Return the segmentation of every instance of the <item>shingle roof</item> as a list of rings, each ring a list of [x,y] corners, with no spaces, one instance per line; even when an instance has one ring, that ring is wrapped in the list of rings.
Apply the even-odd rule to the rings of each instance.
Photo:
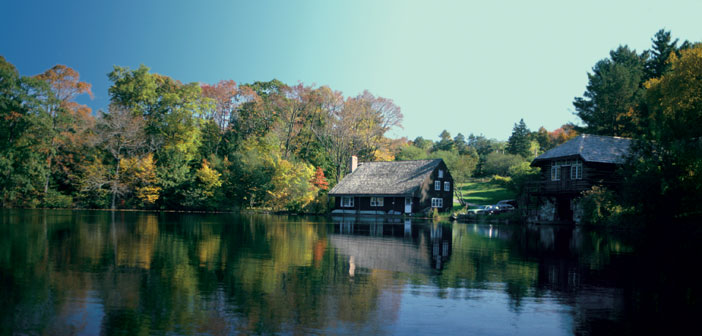
[[[632,140],[627,138],[583,134],[564,143],[546,152],[534,159],[532,165],[537,164],[541,161],[549,160],[557,158],[579,155],[585,162],[611,163],[618,164],[624,163],[630,147]]]
[[[441,158],[432,160],[395,161],[389,162],[368,162],[360,163],[356,170],[345,177],[328,193],[333,196],[340,195],[387,195],[410,196],[418,194],[422,183],[434,170],[442,161]]]

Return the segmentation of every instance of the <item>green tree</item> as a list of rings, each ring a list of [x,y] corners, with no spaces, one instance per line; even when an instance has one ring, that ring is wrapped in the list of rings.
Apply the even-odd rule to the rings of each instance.
[[[400,147],[400,149],[396,155],[395,159],[399,161],[410,160],[415,160],[426,159],[428,154],[427,155],[427,150],[415,146],[413,145],[407,144]]]
[[[582,120],[585,125],[581,132],[600,135],[621,136],[631,136],[637,133],[640,121],[639,106],[642,102],[644,90],[643,85],[645,78],[645,69],[648,53],[639,54],[625,46],[621,46],[610,52],[610,58],[601,60],[592,68],[592,73],[588,73],[588,84],[583,97],[576,97],[573,103],[576,115]]]
[[[223,183],[221,178],[222,174],[212,168],[209,162],[205,159],[203,159],[201,166],[195,173],[193,184],[188,191],[184,201],[184,205],[189,208],[200,209],[208,209],[206,210],[216,209],[219,202],[217,193],[218,194]]]
[[[524,157],[519,155],[509,154],[503,154],[498,152],[494,152],[487,155],[483,169],[483,173],[488,176],[495,175],[505,176],[509,176],[509,172],[510,168],[521,163],[525,161]]]
[[[506,149],[508,153],[516,155],[520,155],[525,158],[533,154],[530,152],[531,142],[531,133],[522,118],[519,123],[515,123],[512,133],[508,140],[507,147]]]
[[[433,141],[424,138],[420,136],[418,136],[412,141],[412,145],[416,147],[422,149],[426,149],[424,150],[431,148],[433,145]]]
[[[37,79],[20,76],[15,67],[0,55],[0,206],[6,207],[15,206],[35,207],[44,193],[44,183],[48,168],[46,163],[47,155],[50,151],[51,118],[45,109],[47,102],[55,99],[47,83]]]
[[[439,135],[439,141],[435,143],[432,150],[435,151],[449,151],[453,148],[454,144],[454,142],[452,138],[450,133],[446,130],[443,130]]]
[[[670,69],[671,65],[670,58],[672,54],[679,56],[678,39],[672,40],[671,32],[660,29],[651,40],[652,42],[652,47],[650,51],[651,56],[647,61],[645,65],[646,73],[648,79],[661,77]],[[688,41],[684,41],[681,46],[680,49],[688,49],[691,45]]]
[[[626,169],[628,189],[624,200],[640,206],[640,210],[662,209],[679,216],[700,216],[699,205],[702,200],[702,177],[699,173],[702,169],[702,147],[699,142],[702,137],[702,46],[699,45],[681,52],[680,59],[671,54],[671,69],[661,77],[648,80],[647,85],[646,99],[650,110],[651,126],[643,141],[635,143],[630,167]]]

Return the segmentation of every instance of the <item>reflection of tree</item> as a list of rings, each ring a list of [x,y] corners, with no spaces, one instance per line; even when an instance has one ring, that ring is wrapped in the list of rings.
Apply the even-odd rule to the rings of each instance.
[[[53,330],[65,333],[90,332],[97,326],[107,334],[118,333],[141,334],[155,331],[181,334],[204,333],[214,334],[287,332],[302,333],[329,328],[376,333],[382,332],[382,321],[399,308],[399,296],[383,289],[394,281],[392,272],[364,271],[349,277],[347,259],[341,258],[329,249],[324,225],[300,219],[281,220],[277,217],[257,216],[253,217],[197,215],[151,214],[122,212],[108,213],[53,212],[46,216],[39,212],[16,212],[20,218],[12,218],[11,223],[23,222],[20,230],[8,226],[9,217],[3,212],[0,242],[0,278],[5,288],[16,294],[2,298],[2,333],[34,330],[38,333]],[[101,324],[87,322],[87,309],[104,311]],[[389,310],[378,306],[381,296],[383,304],[395,307]]]
[[[325,225],[319,221],[295,217],[216,215],[80,212],[2,211],[0,220],[0,334],[25,333],[90,333],[101,327],[104,333],[160,333],[225,335],[235,333],[307,333],[332,330],[353,333],[384,333],[384,326],[397,319],[404,289],[409,284],[437,286],[440,299],[449,299],[444,289],[461,288],[505,292],[512,310],[521,311],[530,298],[556,298],[572,306],[576,331],[596,333],[608,330],[630,333],[643,330],[631,321],[692,320],[692,312],[699,311],[699,279],[680,271],[695,265],[693,233],[683,234],[688,243],[671,244],[675,237],[666,237],[664,242],[612,232],[565,227],[536,227],[451,224],[396,224],[381,222]],[[406,246],[423,263],[421,268],[394,269],[386,263],[363,260],[363,255],[343,250],[354,246],[375,251],[380,247]],[[86,314],[96,310],[101,323],[90,323]],[[336,246],[339,236],[358,245]],[[351,254],[355,256],[353,276],[349,275]]]
[[[522,260],[519,256],[511,255],[508,242],[492,236],[494,231],[485,226],[458,224],[454,224],[452,228],[453,242],[453,251],[451,259],[447,264],[445,269],[437,279],[437,285],[443,288],[459,288],[463,287],[485,289],[489,288],[492,283],[504,283],[506,291],[510,298],[514,308],[518,310],[522,298],[533,293],[534,288],[537,282],[537,263]]]

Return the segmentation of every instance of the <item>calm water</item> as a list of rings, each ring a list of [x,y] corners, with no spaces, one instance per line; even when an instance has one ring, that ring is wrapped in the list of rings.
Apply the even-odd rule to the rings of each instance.
[[[355,221],[351,219],[220,215],[0,210],[0,334],[96,335],[189,334],[219,335],[238,334],[427,334],[544,335],[661,333],[696,325],[700,310],[699,239],[695,228],[664,225],[657,231],[591,231],[584,228],[391,221]]]

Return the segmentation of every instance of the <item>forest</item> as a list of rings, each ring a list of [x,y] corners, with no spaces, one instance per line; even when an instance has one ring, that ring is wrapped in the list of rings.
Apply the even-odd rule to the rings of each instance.
[[[325,213],[330,205],[326,192],[343,177],[349,157],[354,154],[362,161],[381,161],[444,158],[457,184],[474,177],[489,177],[503,181],[519,193],[523,182],[538,175],[528,164],[535,156],[582,133],[638,138],[629,162],[621,172],[625,187],[620,191],[599,190],[590,194],[599,215],[644,211],[654,205],[684,215],[698,215],[702,191],[702,133],[702,45],[674,40],[669,31],[661,30],[654,35],[651,48],[640,53],[622,44],[593,66],[587,77],[586,91],[572,103],[580,124],[566,124],[552,132],[542,127],[532,132],[521,119],[506,142],[479,135],[442,132],[435,141],[424,137],[389,139],[388,130],[402,128],[403,114],[393,100],[365,92],[351,97],[324,85],[286,84],[275,79],[243,84],[228,79],[217,83],[184,83],[167,76],[151,72],[145,64],[135,69],[116,66],[108,73],[110,105],[106,111],[95,111],[75,101],[80,95],[92,95],[90,83],[81,82],[78,70],[60,64],[35,76],[23,76],[10,62],[0,55],[0,207],[18,207],[232,211],[247,208],[314,213]]]

